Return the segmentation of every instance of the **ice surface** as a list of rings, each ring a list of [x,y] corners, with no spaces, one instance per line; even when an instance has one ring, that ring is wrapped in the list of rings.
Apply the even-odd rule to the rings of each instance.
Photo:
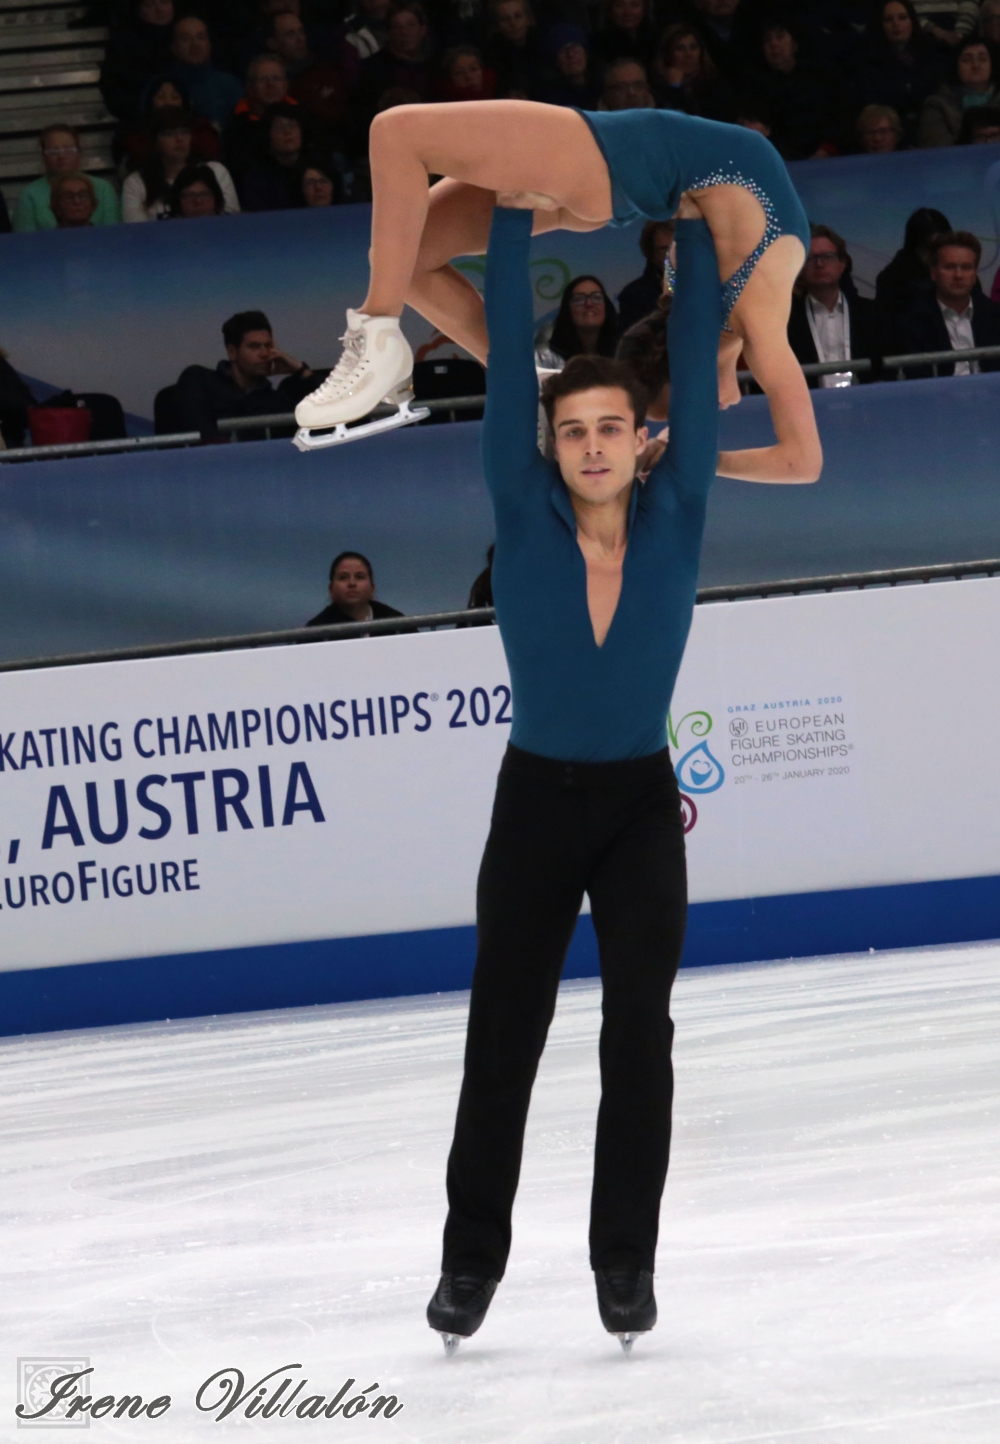
[[[590,982],[565,985],[534,1095],[509,1269],[481,1332],[448,1360],[422,1312],[437,1279],[445,1161],[460,1074],[466,994],[28,1037],[0,1043],[0,1284],[6,1357],[0,1370],[0,1440],[27,1439],[14,1422],[17,1356],[88,1357],[95,1394],[171,1395],[171,1408],[159,1421],[93,1420],[91,1440],[325,1439],[349,1433],[439,1444],[765,1444],[769,1441],[998,1444],[1000,1432],[1000,946],[982,946],[684,972],[676,989],[676,1141],[662,1214],[657,1276],[660,1323],[627,1357],[599,1325],[585,1245],[597,1079],[598,986]],[[219,1424],[193,1404],[198,1384],[227,1365],[255,1378],[295,1362],[310,1383],[299,1395],[334,1394],[347,1377],[397,1395],[405,1407],[392,1419],[231,1418]]]

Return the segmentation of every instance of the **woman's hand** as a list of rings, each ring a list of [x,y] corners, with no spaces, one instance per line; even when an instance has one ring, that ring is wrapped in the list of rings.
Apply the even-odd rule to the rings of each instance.
[[[638,480],[645,481],[652,470],[662,458],[666,450],[669,433],[669,427],[665,427],[658,435],[650,438],[638,461],[636,475]]]

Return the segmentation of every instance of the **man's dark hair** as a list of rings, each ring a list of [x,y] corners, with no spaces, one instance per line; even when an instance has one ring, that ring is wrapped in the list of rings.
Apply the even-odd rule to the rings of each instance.
[[[667,322],[670,306],[670,297],[663,297],[657,309],[626,330],[616,348],[616,360],[622,362],[633,372],[643,388],[647,398],[647,405],[657,397],[664,386],[670,382],[670,369],[667,348]]]
[[[631,367],[622,361],[605,356],[580,354],[571,358],[562,371],[546,378],[541,389],[541,402],[550,426],[554,429],[553,419],[556,402],[565,397],[598,388],[615,387],[626,391],[637,429],[645,423],[647,400],[646,390]]]
[[[935,208],[921,207],[916,210],[908,217],[905,228],[903,251],[921,252],[931,238],[938,233],[950,231],[950,223],[945,215]]]
[[[829,241],[834,245],[838,258],[850,267],[851,261],[844,238],[827,225],[814,223],[809,225],[811,239],[823,238]]]
[[[363,563],[368,571],[370,581],[374,588],[374,576],[372,566],[368,558],[356,550],[344,550],[336,556],[330,566],[329,579],[331,583],[334,579],[336,571],[342,562],[348,559],[354,559]]]
[[[645,223],[641,232],[639,242],[640,249],[647,262],[651,262],[657,230],[668,230],[672,237],[675,229],[672,221],[660,221],[650,220]]]
[[[959,247],[971,250],[975,254],[977,270],[981,261],[982,253],[982,246],[977,236],[967,230],[950,230],[933,236],[927,247],[927,253],[931,266],[936,265],[941,251],[946,247]]]
[[[222,326],[222,333],[226,346],[238,347],[248,332],[262,330],[273,334],[271,323],[262,310],[250,310],[232,315]]]

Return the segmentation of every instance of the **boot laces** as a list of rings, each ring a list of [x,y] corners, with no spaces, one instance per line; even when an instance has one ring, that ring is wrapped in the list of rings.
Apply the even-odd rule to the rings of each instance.
[[[313,394],[314,400],[325,401],[339,395],[350,388],[356,379],[356,372],[364,359],[365,337],[363,329],[349,330],[340,338],[344,345],[344,350],[334,369]]]

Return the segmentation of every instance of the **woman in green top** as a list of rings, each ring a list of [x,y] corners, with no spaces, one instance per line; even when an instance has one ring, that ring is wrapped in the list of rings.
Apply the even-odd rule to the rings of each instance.
[[[78,133],[69,126],[59,124],[48,127],[40,133],[40,143],[45,171],[43,175],[23,188],[18,198],[13,219],[13,228],[15,232],[55,229],[57,224],[50,203],[50,184],[58,174],[80,171],[82,159]],[[97,176],[90,176],[97,199],[97,207],[90,222],[95,226],[119,223],[121,219],[120,204],[117,192],[109,182]]]

